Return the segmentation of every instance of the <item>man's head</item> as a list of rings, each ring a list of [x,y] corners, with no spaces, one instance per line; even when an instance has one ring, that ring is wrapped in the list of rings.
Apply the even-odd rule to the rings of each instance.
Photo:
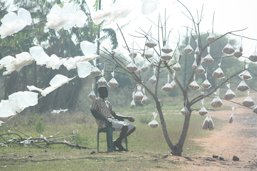
[[[99,97],[101,97],[103,99],[108,97],[108,92],[107,87],[99,87],[98,89]]]

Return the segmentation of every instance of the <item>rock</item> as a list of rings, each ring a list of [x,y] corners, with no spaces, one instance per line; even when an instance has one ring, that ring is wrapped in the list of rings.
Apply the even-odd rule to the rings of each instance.
[[[224,161],[224,158],[220,156],[219,159],[219,160]]]
[[[235,156],[233,156],[232,160],[235,161],[239,161],[239,157]]]
[[[91,154],[95,154],[97,152],[93,151],[91,152],[89,153]]]
[[[217,159],[218,157],[218,155],[214,155],[214,153],[212,157]]]

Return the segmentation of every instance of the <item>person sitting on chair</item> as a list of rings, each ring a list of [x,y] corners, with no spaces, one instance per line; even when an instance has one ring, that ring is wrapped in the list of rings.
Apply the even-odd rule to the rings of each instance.
[[[119,137],[114,141],[114,145],[116,149],[117,147],[119,151],[126,151],[126,150],[122,145],[122,140],[126,137],[128,136],[135,131],[136,127],[130,123],[125,121],[125,119],[131,122],[135,122],[133,117],[127,117],[119,115],[118,115],[112,110],[112,106],[110,102],[106,99],[108,96],[108,91],[107,87],[99,87],[98,89],[99,97],[96,98],[93,102],[91,106],[91,111],[94,116],[95,116],[97,124],[99,128],[103,128],[107,126],[106,124],[108,124],[112,126],[115,130],[121,131]]]

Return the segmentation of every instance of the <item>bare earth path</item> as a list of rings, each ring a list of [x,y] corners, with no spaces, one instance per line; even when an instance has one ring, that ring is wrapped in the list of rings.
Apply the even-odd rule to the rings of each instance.
[[[169,156],[169,159],[180,163],[181,169],[186,171],[193,170],[202,171],[206,170],[210,171],[218,171],[222,170],[231,171],[257,171],[257,115],[248,110],[241,107],[237,107],[234,113],[235,115],[233,124],[229,124],[228,121],[231,111],[220,111],[211,113],[212,116],[228,122],[220,129],[216,129],[210,132],[209,137],[196,139],[194,141],[204,148],[204,152],[195,156],[188,158],[181,158],[177,157]],[[239,161],[232,161],[233,156],[239,157]],[[213,155],[217,155],[218,158],[213,158]],[[224,160],[219,158],[219,157],[225,158]]]

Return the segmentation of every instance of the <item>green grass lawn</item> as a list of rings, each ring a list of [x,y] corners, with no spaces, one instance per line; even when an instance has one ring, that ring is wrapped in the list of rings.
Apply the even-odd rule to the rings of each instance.
[[[160,125],[156,128],[150,128],[147,124],[152,118],[152,111],[151,107],[140,107],[135,109],[126,109],[124,113],[134,116],[136,120],[134,124],[137,126],[137,131],[128,138],[129,152],[122,152],[106,153],[106,143],[104,134],[100,134],[100,153],[95,153],[96,149],[96,125],[93,117],[87,113],[83,114],[81,113],[40,116],[36,114],[22,115],[16,117],[7,125],[0,127],[0,134],[10,130],[18,133],[25,137],[31,136],[38,137],[41,135],[48,137],[52,135],[56,140],[63,141],[71,141],[72,132],[75,130],[77,133],[73,140],[79,144],[91,148],[86,150],[73,148],[63,145],[54,145],[43,148],[39,148],[32,146],[9,145],[8,147],[0,147],[0,170],[45,170],[113,170],[169,170],[178,166],[161,159],[164,155],[169,154],[169,150],[164,139]],[[183,154],[187,156],[195,154],[203,149],[192,141],[192,138],[204,136],[208,136],[208,132],[201,129],[202,122],[204,118],[197,114],[193,114],[191,120],[190,127]],[[176,142],[180,133],[183,121],[183,115],[179,114],[178,109],[172,107],[165,109],[165,116],[170,136],[173,142]],[[220,127],[221,122],[215,119],[216,127]],[[115,133],[116,138],[119,133]],[[122,110],[118,108],[117,111]]]

